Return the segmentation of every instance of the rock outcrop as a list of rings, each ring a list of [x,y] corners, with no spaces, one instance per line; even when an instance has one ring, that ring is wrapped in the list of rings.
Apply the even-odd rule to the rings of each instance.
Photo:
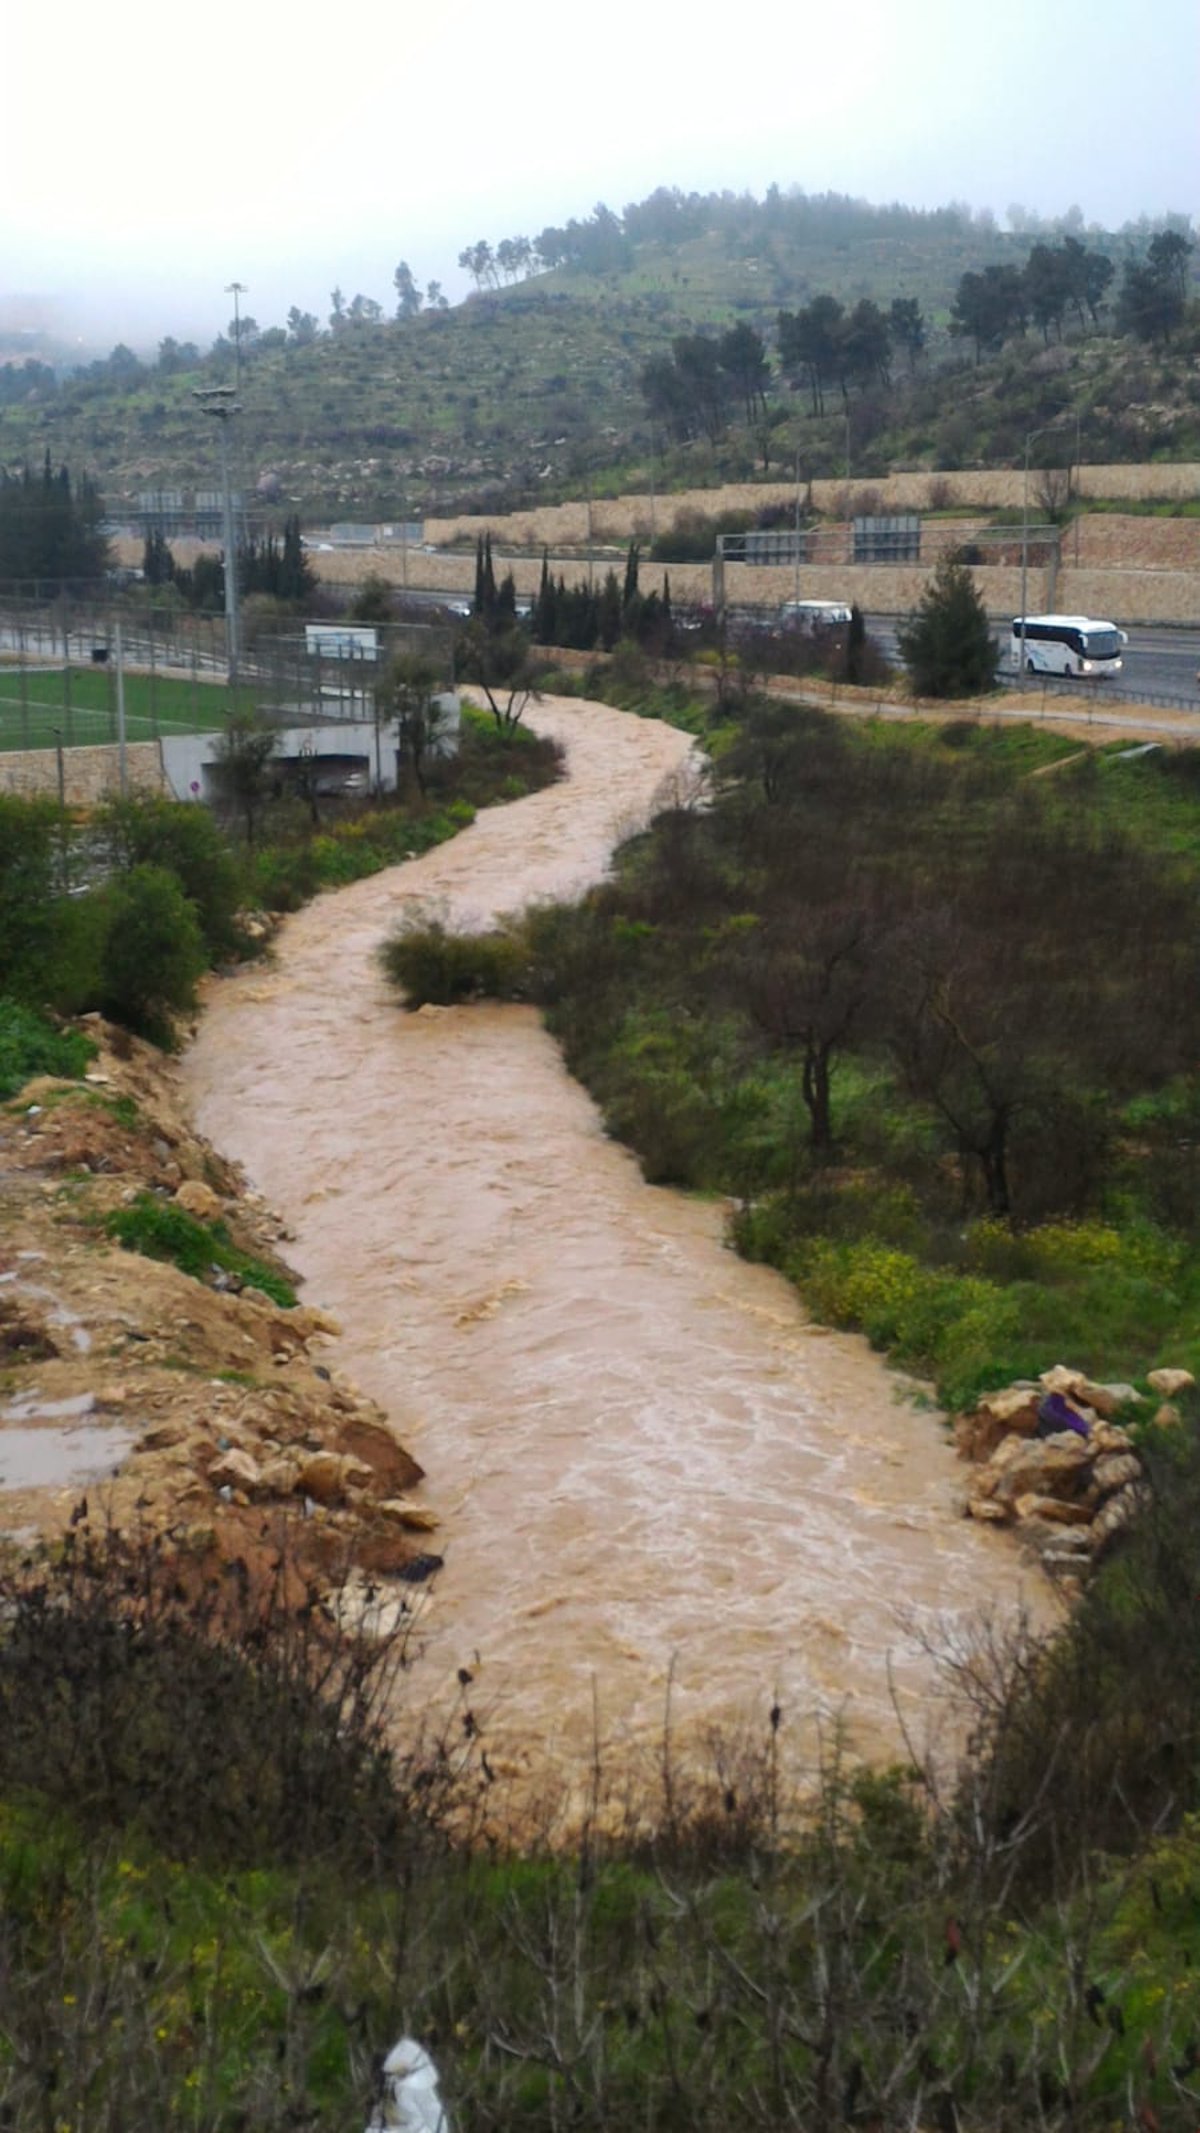
[[[1094,1383],[1082,1372],[1058,1364],[1034,1381],[1022,1381],[983,1396],[972,1411],[957,1418],[956,1435],[960,1455],[973,1465],[964,1508],[978,1521],[1014,1528],[1053,1576],[1078,1581],[1136,1515],[1145,1495],[1143,1463],[1132,1434],[1116,1417],[1134,1418],[1147,1404],[1131,1385]],[[1152,1373],[1148,1381],[1159,1393],[1179,1393],[1193,1382],[1188,1372],[1165,1370]],[[1173,1411],[1160,1406],[1152,1418],[1164,1424],[1175,1418]]]

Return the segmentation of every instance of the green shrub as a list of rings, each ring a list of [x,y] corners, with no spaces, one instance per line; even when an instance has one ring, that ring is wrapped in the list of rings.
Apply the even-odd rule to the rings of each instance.
[[[156,865],[138,864],[104,891],[107,925],[100,976],[100,1003],[106,1015],[153,1041],[169,1046],[173,1042],[172,1014],[194,1006],[196,983],[209,962],[195,912],[174,874]]]
[[[50,1075],[76,1079],[96,1053],[96,1046],[79,1032],[57,1029],[34,1011],[9,998],[0,998],[0,1099],[11,1097],[36,1075]]]
[[[234,1246],[224,1222],[205,1224],[176,1205],[144,1192],[128,1207],[113,1211],[105,1220],[105,1233],[124,1248],[174,1265],[196,1279],[206,1279],[214,1266],[240,1279],[243,1285],[260,1288],[278,1304],[289,1309],[297,1303],[294,1289],[273,1267]]]
[[[530,974],[528,949],[520,935],[503,931],[474,935],[452,935],[440,921],[406,926],[382,946],[379,957],[391,982],[403,990],[408,1008],[429,1004],[447,1005],[482,997],[515,999],[527,996]]]
[[[4,995],[37,1004],[56,999],[54,972],[59,920],[64,900],[59,894],[59,860],[62,820],[59,810],[49,802],[31,801],[0,794],[0,990]]]
[[[254,893],[264,909],[276,913],[286,913],[298,910],[316,893],[320,885],[318,870],[309,844],[291,847],[271,847],[254,852],[252,877]]]
[[[116,861],[124,870],[149,863],[173,874],[194,909],[210,962],[235,955],[241,942],[235,919],[241,899],[239,871],[211,811],[203,805],[140,797],[116,802],[101,814],[98,825]]]

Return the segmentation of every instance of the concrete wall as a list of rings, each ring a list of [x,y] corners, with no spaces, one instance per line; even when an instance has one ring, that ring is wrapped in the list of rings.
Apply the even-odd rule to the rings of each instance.
[[[304,752],[345,765],[349,761],[370,787],[393,792],[398,783],[394,730],[386,725],[377,731],[374,719],[345,720],[319,725],[278,729],[276,751],[279,758],[294,758]],[[220,736],[210,733],[171,737],[161,742],[164,772],[171,795],[180,800],[215,800],[220,794],[219,759],[215,744]],[[434,700],[442,709],[438,753],[451,754],[457,752],[461,722],[460,699],[456,693],[448,692]]]

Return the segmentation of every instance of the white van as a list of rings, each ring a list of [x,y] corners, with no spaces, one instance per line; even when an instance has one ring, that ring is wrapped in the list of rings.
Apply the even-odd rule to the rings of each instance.
[[[851,619],[851,607],[843,602],[812,600],[793,600],[783,603],[779,612],[780,625],[785,628],[802,629],[811,631],[848,625]]]

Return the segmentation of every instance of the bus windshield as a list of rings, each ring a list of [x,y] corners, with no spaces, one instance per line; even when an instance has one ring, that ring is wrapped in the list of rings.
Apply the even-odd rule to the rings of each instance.
[[[1082,647],[1085,658],[1104,660],[1118,657],[1122,647],[1122,637],[1120,632],[1114,628],[1088,630],[1082,633]]]

